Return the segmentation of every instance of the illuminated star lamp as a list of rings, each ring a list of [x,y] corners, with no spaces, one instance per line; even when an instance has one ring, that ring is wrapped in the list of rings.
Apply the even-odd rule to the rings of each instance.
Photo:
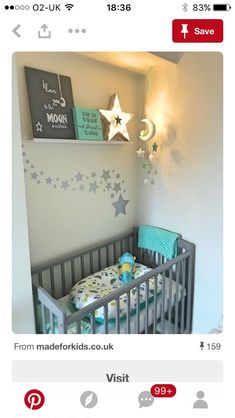
[[[103,119],[106,124],[106,129],[105,136],[107,136],[108,141],[117,140],[130,141],[130,140],[126,125],[135,115],[128,113],[122,111],[117,93],[111,96],[109,107],[109,110],[99,109]]]

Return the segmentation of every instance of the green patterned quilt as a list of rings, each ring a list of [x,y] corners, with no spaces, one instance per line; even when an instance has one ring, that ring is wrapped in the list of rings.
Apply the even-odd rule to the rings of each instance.
[[[100,271],[81,280],[76,284],[73,287],[70,292],[70,299],[77,309],[80,309],[105,296],[110,294],[115,290],[123,286],[123,282],[119,278],[118,264],[105,268]],[[127,303],[127,294],[125,293],[119,297],[120,314],[119,319],[126,317]],[[135,266],[136,271],[133,273],[134,279],[137,278],[150,271],[151,269],[141,264],[136,263]],[[135,312],[136,308],[137,294],[137,288],[133,288],[130,292],[131,315]],[[108,304],[108,319],[112,320],[116,318],[116,301],[114,300]],[[144,306],[146,301],[146,285],[144,283],[140,285],[140,302],[141,306]],[[96,321],[102,323],[104,320],[104,309],[101,307],[95,311],[95,315]],[[154,292],[154,279],[149,279],[149,293],[148,297],[149,301],[153,300]],[[161,293],[162,287],[162,278],[159,273],[157,284],[157,294]]]

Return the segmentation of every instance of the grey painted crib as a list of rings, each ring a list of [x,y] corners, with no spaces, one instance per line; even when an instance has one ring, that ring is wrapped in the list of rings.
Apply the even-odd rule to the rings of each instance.
[[[153,334],[157,333],[164,334],[186,334],[191,333],[193,304],[194,280],[195,246],[191,243],[179,238],[177,242],[178,248],[177,257],[167,261],[161,254],[137,247],[139,229],[135,227],[133,231],[122,236],[88,249],[73,254],[47,264],[32,269],[32,277],[37,333],[65,334],[69,333],[112,334]],[[63,308],[60,301],[67,298],[73,285],[89,275],[116,263],[120,255],[127,251],[135,255],[137,262],[152,268],[152,270],[114,290],[112,293],[97,300],[85,307],[68,314]],[[126,314],[124,318],[120,318],[120,298],[123,294],[126,298]],[[103,308],[104,320],[102,325],[97,323],[95,313],[99,308]],[[109,304],[115,301],[115,320],[109,320]],[[131,292],[136,291],[136,304],[134,314],[131,308]],[[140,300],[140,288],[144,285],[146,296],[144,305]],[[159,276],[162,281],[162,290],[160,295],[157,290]],[[152,297],[149,296],[151,280]]]

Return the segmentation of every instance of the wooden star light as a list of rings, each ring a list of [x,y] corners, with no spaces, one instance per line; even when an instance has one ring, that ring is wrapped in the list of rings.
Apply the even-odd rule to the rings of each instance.
[[[130,141],[130,140],[126,125],[134,116],[133,114],[122,112],[118,96],[115,94],[111,96],[109,107],[110,110],[105,110],[101,109],[99,110],[107,126],[106,134],[109,141],[113,140],[117,140]],[[106,123],[109,122],[109,124]]]

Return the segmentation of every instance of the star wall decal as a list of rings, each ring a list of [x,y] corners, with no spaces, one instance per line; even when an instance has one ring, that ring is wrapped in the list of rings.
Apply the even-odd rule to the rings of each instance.
[[[116,212],[115,213],[115,217],[119,215],[120,213],[124,213],[122,214],[126,215],[126,207],[129,201],[130,200],[124,200],[121,194],[120,193],[118,200],[115,202],[111,204],[115,207]]]
[[[89,192],[91,192],[91,191],[95,193],[96,193],[97,188],[99,187],[96,182],[95,180],[94,182],[89,184],[90,186]]]
[[[154,144],[152,145],[152,149],[154,152],[158,152],[157,151],[158,146],[155,141]]]
[[[50,176],[45,179],[46,180],[46,184],[51,184],[53,180]]]
[[[115,183],[113,189],[117,194],[120,190],[121,191],[120,183]]]
[[[128,113],[122,111],[117,93],[111,96],[109,107],[109,110],[105,110],[101,109],[99,110],[103,118],[107,125],[106,132],[106,136],[108,137],[108,141],[111,141],[113,139],[119,140],[130,141],[129,134],[126,125],[135,115]],[[109,122],[109,124],[106,123]]]
[[[106,181],[111,178],[110,175],[110,170],[103,170],[103,173],[101,177]]]
[[[100,172],[90,171],[90,176],[78,171],[69,179],[65,179],[58,177],[49,175],[49,173],[44,172],[40,167],[36,167],[27,157],[26,152],[24,152],[23,155],[25,165],[24,170],[27,176],[36,184],[45,185],[58,190],[69,193],[69,191],[74,193],[78,191],[81,192],[85,191],[90,192],[90,195],[104,192],[108,198],[113,200],[109,203],[115,208],[114,218],[115,218],[121,213],[125,215],[127,214],[126,208],[130,200],[124,199],[123,196],[126,192],[125,180],[122,178],[121,174],[114,169],[104,169]],[[101,188],[100,184],[104,185]]]
[[[31,179],[36,180],[37,180],[38,175],[35,171],[34,173],[31,173]]]
[[[83,180],[83,176],[79,171],[75,176],[77,181],[78,183],[78,181],[82,181]]]
[[[61,187],[62,189],[67,190],[67,188],[71,187],[70,186],[67,180],[66,181],[62,181]]]

